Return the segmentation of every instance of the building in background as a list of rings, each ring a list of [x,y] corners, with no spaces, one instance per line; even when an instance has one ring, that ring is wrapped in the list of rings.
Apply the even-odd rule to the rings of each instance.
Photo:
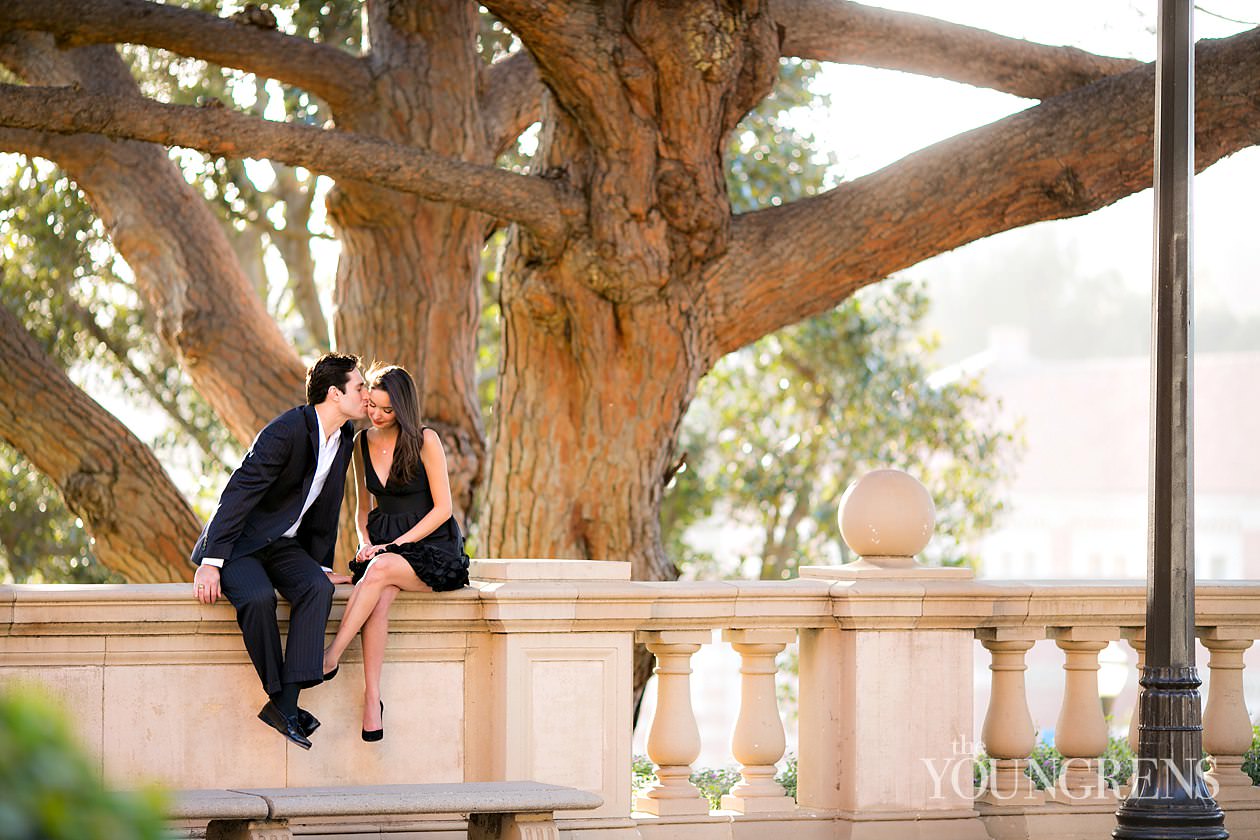
[[[977,547],[980,577],[1005,579],[1108,578],[1132,579],[1145,577],[1146,551],[1150,371],[1146,356],[1043,361],[1029,354],[1021,330],[995,330],[988,350],[959,364],[969,372],[981,372],[987,391],[1001,402],[1004,416],[1020,423],[1027,447],[1009,488],[1007,514]],[[1195,449],[1194,454],[1196,571],[1199,580],[1260,578],[1260,352],[1195,353]]]

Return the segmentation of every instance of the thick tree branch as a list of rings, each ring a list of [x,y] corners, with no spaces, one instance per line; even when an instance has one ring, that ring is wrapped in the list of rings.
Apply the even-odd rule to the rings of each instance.
[[[360,107],[374,95],[371,73],[362,60],[339,49],[280,32],[191,9],[139,0],[6,0],[0,18],[0,30],[36,30],[53,34],[62,48],[102,43],[132,43],[167,49],[175,53],[250,72],[300,87],[324,99],[335,110]]]
[[[1034,108],[936,144],[868,176],[841,185],[823,195],[735,218],[731,250],[709,270],[707,292],[715,308],[717,354],[729,352],[781,327],[830,308],[861,287],[941,253],[992,234],[1040,221],[1084,215],[1152,185],[1154,67],[1150,65],[1050,100]],[[1196,165],[1199,170],[1227,155],[1260,142],[1260,33],[1260,28],[1220,41],[1201,42],[1197,51]]]
[[[483,91],[480,98],[480,106],[489,145],[497,156],[507,151],[524,130],[539,119],[543,89],[535,63],[526,49],[522,50],[492,65],[485,71]]]
[[[89,135],[66,135],[0,128],[0,146],[45,157],[57,163],[87,195],[117,251],[128,261],[161,342],[179,358],[181,365],[239,442],[248,443],[266,422],[300,398],[303,365],[243,273],[219,222],[161,146]],[[135,83],[112,44],[58,51],[46,33],[13,33],[0,40],[0,59],[31,83],[73,84],[105,97],[138,98]]]
[[[239,114],[225,108],[195,108],[158,103],[139,97],[93,96],[74,89],[0,85],[0,125],[65,134],[94,134],[198,149],[216,156],[263,158],[306,168],[337,178],[358,180],[444,202],[518,222],[547,242],[562,242],[570,218],[580,212],[580,204],[557,185],[542,179],[461,161],[359,135],[266,121]]]
[[[0,364],[7,370],[20,371],[23,380],[38,383],[37,388],[11,388],[0,390],[0,435],[58,487],[70,511],[82,518],[95,541],[95,551],[102,564],[136,582],[168,582],[190,579],[193,570],[186,559],[200,527],[196,516],[149,449],[121,423],[76,386],[27,333],[22,323],[6,308],[0,306]]]
[[[1076,48],[1043,45],[929,17],[866,6],[844,0],[775,0],[774,13],[784,29],[782,55],[847,64],[863,65],[949,79],[1033,99],[1046,99],[1140,65],[1136,60],[1099,56]]]

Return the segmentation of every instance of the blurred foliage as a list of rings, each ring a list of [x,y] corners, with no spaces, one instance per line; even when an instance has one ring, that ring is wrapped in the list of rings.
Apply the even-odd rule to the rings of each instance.
[[[1260,725],[1253,726],[1253,738],[1249,751],[1244,755],[1244,759],[1241,770],[1250,777],[1253,785],[1260,785]]]
[[[720,768],[699,768],[694,770],[689,780],[709,802],[711,810],[719,810],[721,806],[721,800],[740,780],[740,773],[738,768],[733,766],[727,766]]]
[[[122,578],[102,567],[93,554],[91,541],[80,520],[67,510],[56,488],[15,450],[0,442],[0,506],[0,583],[122,583]]]
[[[333,238],[333,232],[322,212],[322,201],[332,182],[304,169],[273,162],[218,158],[190,149],[172,149],[171,156],[221,221],[242,267],[272,314],[302,353],[312,357],[330,348],[330,330],[321,297],[330,298],[331,288],[318,289],[311,249],[312,240]],[[220,102],[260,117],[313,126],[329,126],[332,117],[324,103],[306,91],[249,74],[148,47],[124,46],[123,54],[144,95],[184,106]],[[276,17],[280,30],[357,52],[362,38],[360,4],[357,0],[290,1],[265,4]],[[225,15],[239,10],[239,3],[200,3],[203,10]]]
[[[47,697],[8,690],[0,694],[0,836],[8,840],[160,840],[165,837],[162,798],[155,790],[137,793],[109,792],[72,736],[63,719],[51,711]]]
[[[1035,789],[1044,790],[1054,785],[1067,768],[1067,761],[1061,752],[1047,738],[1039,738],[1029,756],[1030,763],[1024,772],[1032,781]],[[1128,734],[1118,735],[1109,732],[1107,746],[1101,757],[1100,769],[1108,787],[1117,789],[1128,783],[1132,775],[1134,762],[1134,753],[1129,743]],[[973,780],[976,787],[991,786],[992,759],[981,749],[975,757]],[[1079,769],[1081,759],[1073,759]],[[1107,717],[1108,724],[1112,723],[1112,719]]]
[[[821,192],[827,185],[827,172],[836,162],[831,154],[820,151],[815,136],[792,118],[794,109],[828,107],[829,98],[812,90],[812,83],[819,70],[818,62],[784,58],[780,60],[780,77],[771,93],[741,120],[729,139],[726,150],[727,186],[733,211],[737,213],[786,203]]]
[[[654,763],[645,755],[637,754],[632,757],[632,797],[639,797],[645,792],[647,788],[657,780]]]
[[[951,565],[968,561],[962,546],[991,526],[1003,507],[998,491],[1021,447],[1014,433],[997,425],[997,407],[974,378],[941,379],[930,375],[934,341],[915,334],[929,304],[919,284],[892,279],[857,294],[832,311],[780,331],[724,358],[703,381],[684,423],[680,445],[688,461],[673,478],[663,506],[664,531],[672,556],[689,559],[696,577],[730,574],[692,548],[685,530],[714,514],[741,523],[761,536],[743,557],[757,566],[752,573],[766,580],[793,577],[800,557],[811,563],[849,559],[839,534],[837,512],[841,494],[851,482],[869,470],[886,467],[906,470],[925,484],[937,505],[935,539],[922,559]]]
[[[846,485],[868,470],[886,466],[906,469],[926,484],[938,506],[938,523],[930,560],[952,564],[966,561],[960,545],[988,528],[1002,508],[997,486],[1019,450],[1012,432],[995,427],[996,410],[975,379],[928,385],[934,342],[915,337],[928,310],[928,296],[916,284],[894,279],[855,295],[832,311],[784,329],[722,359],[701,382],[680,435],[681,464],[668,488],[661,515],[666,549],[690,578],[754,575],[766,579],[793,577],[800,557],[816,563],[846,559],[836,520],[838,500]],[[728,187],[736,213],[787,203],[825,190],[835,160],[816,152],[816,139],[793,120],[793,109],[827,103],[810,89],[818,68],[815,62],[783,59],[775,91],[743,119],[727,146]],[[761,536],[746,547],[737,570],[713,553],[714,540],[688,536],[688,529],[710,518],[733,520]]]
[[[480,25],[477,43],[477,52],[487,64],[493,64],[521,50],[521,42],[504,23],[483,7],[480,7]]]

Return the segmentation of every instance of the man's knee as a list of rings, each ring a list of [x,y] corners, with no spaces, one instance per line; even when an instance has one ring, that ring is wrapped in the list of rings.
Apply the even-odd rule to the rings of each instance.
[[[268,613],[274,616],[276,611],[277,601],[275,591],[260,589],[247,592],[232,599],[238,613],[243,616],[261,613]]]
[[[313,576],[309,579],[305,594],[305,596],[315,602],[331,604],[335,590],[335,586],[328,578],[326,574],[321,573],[317,577]]]

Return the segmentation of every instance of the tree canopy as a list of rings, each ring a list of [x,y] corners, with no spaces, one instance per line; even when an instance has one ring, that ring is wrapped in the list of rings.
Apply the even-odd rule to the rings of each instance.
[[[89,199],[96,228],[124,258],[152,347],[145,358],[169,358],[240,445],[301,395],[302,356],[325,345],[294,229],[313,225],[316,173],[336,180],[325,205],[340,254],[332,303],[331,344],[410,367],[423,396],[422,409],[447,443],[457,510],[476,517],[484,555],[628,559],[640,579],[669,577],[658,514],[678,456],[682,420],[701,379],[722,358],[933,255],[1015,226],[1088,213],[1151,184],[1154,67],[840,0],[655,3],[484,2],[397,0],[359,4],[295,2],[241,9],[132,0],[8,0],[0,20],[0,61],[14,78],[0,87],[0,149],[53,161]],[[930,146],[883,169],[813,194],[785,191],[778,204],[739,213],[726,150],[741,121],[769,95],[789,59],[846,62],[946,78],[1040,101],[1020,113]],[[198,521],[149,450],[70,380],[6,295],[0,357],[42,383],[38,401],[14,388],[0,398],[0,435],[51,480],[97,541],[102,562],[138,581],[180,578]],[[1196,144],[1198,168],[1260,141],[1260,32],[1253,30],[1198,46]],[[495,271],[500,311],[498,372],[489,429],[481,416],[477,371],[483,244],[498,231],[506,245]],[[293,283],[279,301],[258,294],[259,249],[281,251]],[[244,159],[268,160],[276,172],[276,193],[257,196],[238,175]],[[503,158],[532,124],[539,123],[537,150],[527,167]],[[167,148],[208,154],[204,176],[189,183]],[[188,60],[231,70],[184,86]],[[160,372],[136,362],[133,377],[163,394]],[[197,429],[199,408],[176,400],[175,413]],[[296,346],[280,323],[288,317],[304,324]]]

